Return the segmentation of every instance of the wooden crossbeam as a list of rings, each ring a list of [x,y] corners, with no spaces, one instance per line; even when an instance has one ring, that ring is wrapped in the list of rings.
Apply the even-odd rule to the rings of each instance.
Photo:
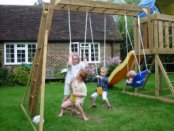
[[[125,13],[130,16],[137,16],[138,14],[138,12],[145,12],[147,13],[149,9],[145,7],[138,6],[125,4],[120,4],[116,3],[106,2],[87,0],[56,0],[55,7],[55,9],[62,10],[68,10],[69,6],[71,11],[86,12],[87,8],[91,13],[100,13],[120,15],[124,15]]]
[[[174,100],[170,98],[159,97],[147,95],[136,93],[129,92],[123,91],[123,93],[136,96],[142,97],[150,99],[158,100],[164,102],[174,104]]]

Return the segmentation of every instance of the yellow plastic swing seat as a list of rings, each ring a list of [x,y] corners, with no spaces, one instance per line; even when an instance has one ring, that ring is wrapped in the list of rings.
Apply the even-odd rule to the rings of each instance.
[[[102,87],[97,87],[97,92],[100,97],[102,94]]]
[[[71,98],[72,102],[75,103],[76,101],[76,96],[72,95]]]

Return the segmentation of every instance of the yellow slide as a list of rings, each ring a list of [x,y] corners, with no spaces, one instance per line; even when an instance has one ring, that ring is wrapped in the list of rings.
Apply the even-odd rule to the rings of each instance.
[[[122,62],[124,63],[122,63],[116,67],[110,75],[109,78],[109,87],[110,87],[116,84],[122,80],[126,75],[127,72],[131,69],[132,65],[133,63],[134,65],[134,59],[135,59],[134,55],[134,51],[133,50],[128,53],[126,59]]]

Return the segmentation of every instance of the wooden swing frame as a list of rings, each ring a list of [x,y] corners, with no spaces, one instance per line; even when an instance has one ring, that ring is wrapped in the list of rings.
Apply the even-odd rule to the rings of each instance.
[[[159,48],[157,36],[158,36],[158,32],[156,31],[158,27],[157,22],[158,17],[154,16],[150,16],[149,8],[125,4],[120,4],[108,2],[101,2],[89,0],[51,0],[49,4],[45,4],[43,8],[38,38],[37,44],[38,44],[37,48],[32,66],[31,75],[28,82],[26,89],[30,87],[30,92],[29,101],[28,105],[29,109],[24,108],[24,102],[26,98],[26,90],[25,92],[23,101],[21,105],[22,109],[32,125],[34,130],[37,130],[31,121],[30,116],[34,116],[36,113],[38,103],[39,93],[40,95],[40,113],[41,121],[39,127],[39,131],[42,131],[44,123],[43,121],[44,115],[44,105],[45,85],[45,81],[46,63],[48,39],[54,10],[67,10],[70,5],[70,11],[79,12],[86,12],[86,9],[88,9],[89,13],[95,13],[113,15],[123,15],[132,16],[137,16],[138,12],[145,12],[148,16],[141,22],[145,21],[147,26],[146,31],[144,30],[146,36],[143,37],[145,42],[149,43],[149,47],[145,51],[146,54],[153,54],[155,58],[155,97],[149,96],[143,96],[144,97],[155,99],[160,99],[160,100],[174,103],[174,101],[167,100],[159,97],[160,78],[159,75],[160,69],[164,76],[170,88],[172,96],[174,96],[173,86],[172,86],[164,69],[161,61],[159,58],[159,54],[163,53],[163,54],[167,53],[168,54],[173,54],[172,50],[174,49],[174,48],[170,49],[163,49]],[[135,18],[134,23],[134,47],[136,52],[138,51],[139,43],[137,20]],[[131,93],[124,91],[125,93],[133,95],[138,95],[137,90],[135,93]],[[169,16],[163,16],[160,18],[169,20]],[[170,20],[174,22],[173,16]],[[172,28],[173,34],[174,37],[174,28]],[[174,23],[172,23],[172,27],[174,27]],[[173,48],[174,46],[174,38],[173,40]],[[140,93],[139,97],[142,96]],[[154,20],[154,23],[151,21]],[[155,44],[152,42],[155,41]],[[139,52],[142,54],[142,51]]]

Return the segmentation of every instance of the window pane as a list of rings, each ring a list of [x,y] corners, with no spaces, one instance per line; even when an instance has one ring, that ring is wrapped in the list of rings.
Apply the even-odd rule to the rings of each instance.
[[[85,43],[81,43],[80,46],[83,47],[90,47],[90,44],[89,43],[83,44]]]
[[[14,59],[6,59],[7,64],[8,63],[10,63],[14,62]]]
[[[36,49],[36,44],[28,44],[28,62],[32,62],[33,60]]]
[[[72,43],[71,46],[71,51],[73,52],[77,52],[78,54],[78,44],[76,43]]]
[[[13,62],[15,62],[14,58],[10,60],[12,61],[11,62],[15,63]]]
[[[17,50],[17,62],[25,62],[25,50]]]
[[[85,54],[87,61],[89,61],[89,49],[85,49]],[[84,49],[82,48],[81,47],[81,51],[80,58],[81,56],[81,61],[85,61],[84,60],[83,58],[85,57],[83,57],[84,55]]]
[[[10,53],[10,49],[6,49],[6,53]]]
[[[17,47],[25,47],[25,44],[17,44]]]
[[[95,61],[94,52],[91,52],[91,61]]]
[[[6,62],[9,63],[14,62],[14,45],[11,44],[7,44],[6,47]]]
[[[94,47],[92,43],[91,48],[91,61],[99,61],[99,48],[98,44],[94,44]],[[95,51],[94,53],[94,49],[95,47]]]
[[[11,62],[11,59],[6,59],[6,62],[9,63]]]

